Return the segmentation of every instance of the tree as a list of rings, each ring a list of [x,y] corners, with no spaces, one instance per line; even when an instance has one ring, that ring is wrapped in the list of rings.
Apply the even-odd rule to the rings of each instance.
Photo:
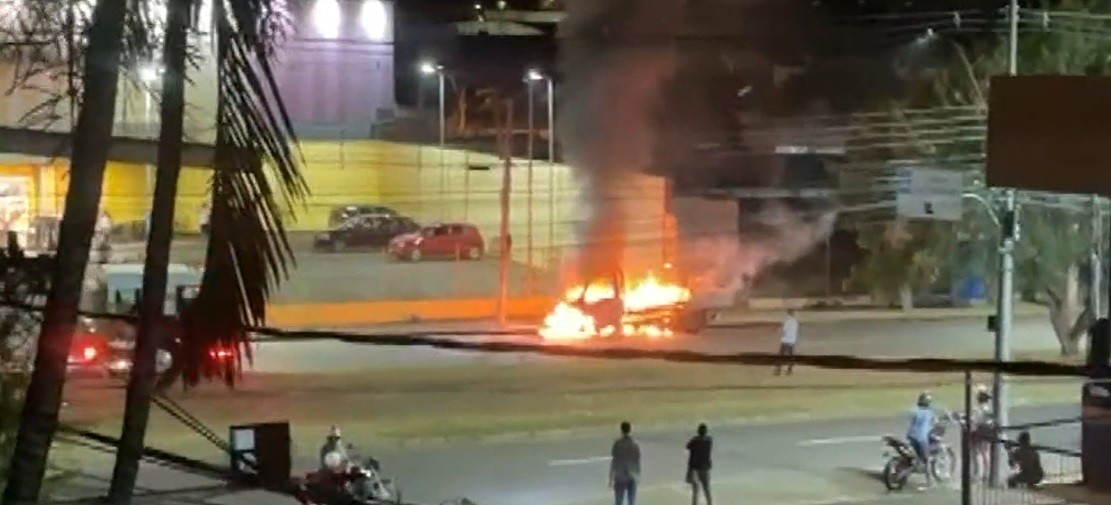
[[[158,162],[144,264],[142,288],[138,308],[138,328],[132,368],[127,390],[122,430],[108,495],[109,502],[124,505],[130,503],[137,479],[156,376],[156,355],[164,336],[160,331],[164,317],[164,301],[167,288],[178,178],[180,173],[184,131],[185,83],[188,31],[188,24],[193,0],[168,0],[165,35],[161,60],[165,66],[162,76]]]
[[[898,170],[923,168],[967,171],[968,158],[961,153],[967,148],[960,138],[969,121],[982,122],[982,116],[966,109],[933,108],[911,95],[901,101],[883,103],[880,111],[853,116],[847,129],[849,157],[859,170],[855,177],[843,177],[843,186],[849,190],[862,190],[846,197],[848,205],[878,204],[876,195],[889,202],[895,197],[892,179],[898,176]],[[870,289],[874,298],[883,303],[897,302],[905,310],[913,306],[914,295],[944,286],[951,291],[956,271],[952,261],[963,237],[971,237],[979,223],[975,209],[969,209],[960,223],[897,217],[892,221],[890,212],[876,220],[874,214],[857,219],[858,245],[868,253],[864,261],[854,269],[854,278]]]
[[[8,483],[3,496],[3,505],[37,504],[45,474],[47,457],[57,428],[69,348],[73,337],[89,254],[100,204],[101,191],[114,120],[120,62],[123,51],[127,4],[123,1],[99,0],[93,9],[85,55],[83,99],[73,132],[72,166],[64,213],[60,226],[57,256],[38,341],[34,367],[24,400],[18,434],[10,461]]]
[[[308,190],[292,146],[296,140],[269,65],[272,49],[285,27],[280,6],[270,0],[238,1],[232,3],[214,2],[214,20],[218,82],[216,165],[213,182],[212,222],[205,271],[197,300],[186,315],[184,350],[176,359],[188,383],[195,383],[205,371],[203,364],[213,343],[238,351],[249,353],[246,328],[264,322],[265,299],[292,255],[284,232],[279,199],[275,197],[275,188],[289,199],[302,200]],[[163,79],[159,165],[147,249],[136,361],[129,386],[124,429],[109,498],[116,503],[128,503],[135,484],[155,380],[154,361],[169,266],[176,184],[181,161],[187,21],[191,0],[171,0],[167,12],[167,32],[163,61],[168,63]],[[232,385],[239,369],[216,370]]]
[[[215,342],[235,350],[235,364],[248,351],[246,327],[263,323],[266,296],[283,276],[292,257],[282,220],[309,191],[300,173],[300,154],[269,63],[275,44],[283,39],[288,14],[277,0],[215,1],[213,19],[217,36],[218,85],[217,158],[213,179],[212,232],[201,293],[184,325],[184,352],[176,357],[189,385],[199,381],[208,350]],[[66,357],[76,315],[77,303],[100,193],[119,72],[133,76],[141,63],[150,63],[158,33],[151,3],[135,0],[120,2],[103,0],[95,6],[82,49],[71,34],[79,31],[71,8],[60,24],[56,7],[32,1],[31,19],[18,25],[40,31],[33,37],[24,37],[33,48],[43,39],[49,46],[59,24],[71,35],[60,54],[68,56],[83,52],[91,65],[80,66],[68,61],[70,93],[38,108],[49,118],[59,102],[83,94],[74,131],[74,161],[62,227],[55,281],[48,301],[40,350],[28,395],[4,503],[33,503],[38,496],[46,457],[56,425]],[[215,371],[231,385],[239,367],[233,366]],[[57,76],[58,69],[24,70],[24,78],[33,73]],[[171,148],[180,150],[181,136],[170,135]]]
[[[1083,279],[1080,272],[1093,245],[1090,215],[1086,209],[1067,203],[1053,203],[1033,194],[1021,196],[1020,207],[1021,237],[1016,250],[1016,283],[1021,290],[1035,294],[1044,299],[1062,354],[1074,354],[1094,315],[1085,309],[1080,289]],[[1084,25],[1087,13],[1111,13],[1111,0],[1064,0],[1055,11],[1074,13],[1064,21],[1045,16],[1034,27],[1024,19],[1018,45],[1018,73],[1041,74],[1076,74],[1105,75],[1111,72],[1111,60],[1105,56],[1111,47],[1111,39],[1092,26]],[[973,47],[970,51],[941,39],[935,40],[954,55],[954,65],[939,70],[924,72],[908,95],[907,103],[940,109],[955,108],[986,112],[989,78],[1007,72],[1008,47],[1004,38],[989,43]],[[943,151],[921,153],[935,159],[958,157],[982,162],[984,149],[982,123],[977,132],[950,125],[945,129],[949,139]],[[905,125],[911,132],[924,133],[932,130],[906,121]],[[905,104],[895,104],[889,108],[893,113],[905,109]],[[984,197],[991,200],[993,195],[987,192]]]
[[[0,482],[6,481],[9,471],[9,461],[14,448],[24,394],[28,383],[36,331],[41,319],[37,314],[9,307],[0,308]],[[0,253],[0,301],[9,304],[29,304],[40,300],[45,295],[49,276],[50,258],[37,259],[26,259],[20,250],[9,242],[9,247]]]
[[[943,275],[945,259],[953,244],[954,234],[951,227],[929,222],[910,222],[900,220],[895,222],[870,225],[860,228],[858,244],[869,253],[868,259],[853,273],[872,290],[873,299],[885,304],[897,303],[904,311],[913,307],[913,295],[925,288],[933,286]]]

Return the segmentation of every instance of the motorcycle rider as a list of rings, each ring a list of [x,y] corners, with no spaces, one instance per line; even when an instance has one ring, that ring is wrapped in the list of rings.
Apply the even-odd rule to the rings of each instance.
[[[346,446],[343,441],[341,432],[338,426],[333,425],[330,429],[325,442],[322,446],[319,453],[320,461],[320,466],[322,470],[334,470],[331,466],[342,464],[344,472],[348,462],[348,456]],[[334,453],[336,456],[329,458],[329,455]],[[335,458],[339,458],[339,463],[337,463]],[[333,462],[333,465],[328,464]]]
[[[929,470],[928,461],[930,438],[930,434],[936,422],[936,416],[931,407],[932,403],[932,396],[927,392],[923,392],[918,396],[916,408],[911,417],[906,436],[908,441],[918,458],[918,465],[925,470],[927,487],[932,486],[932,476]]]
[[[322,457],[321,468],[316,472],[312,473],[304,484],[303,493],[299,498],[302,504],[332,504],[351,503],[353,498],[352,487],[352,479],[349,473],[349,466],[344,455],[337,451],[329,451]]]

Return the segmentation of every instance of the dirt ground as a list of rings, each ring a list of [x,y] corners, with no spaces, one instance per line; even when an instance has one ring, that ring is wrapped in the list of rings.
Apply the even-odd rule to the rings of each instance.
[[[342,375],[251,374],[232,392],[215,383],[184,393],[177,389],[169,396],[223,437],[231,424],[287,420],[293,424],[294,438],[317,439],[332,423],[342,426],[349,436],[396,444],[422,443],[446,439],[519,436],[611,425],[621,419],[635,420],[640,426],[695,422],[764,421],[792,418],[850,418],[903,412],[921,390],[930,390],[940,404],[957,410],[962,404],[962,375],[828,370],[797,368],[794,375],[777,377],[769,367],[574,360],[555,362],[404,369]],[[112,435],[119,433],[124,391],[118,382],[75,381],[68,385],[64,422],[76,423]],[[199,456],[211,452],[205,441],[157,409],[151,417],[148,440],[152,446]],[[1079,383],[1071,379],[1014,379],[1013,398],[1024,403],[1075,402]]]

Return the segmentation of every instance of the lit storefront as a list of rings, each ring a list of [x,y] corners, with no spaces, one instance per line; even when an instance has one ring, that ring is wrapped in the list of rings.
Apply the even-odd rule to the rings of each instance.
[[[393,67],[393,4],[379,0],[311,0],[288,5],[297,24],[294,37],[284,43],[273,65],[292,120],[305,145],[305,176],[311,188],[342,187],[344,195],[332,195],[335,202],[377,198],[377,177],[368,170],[349,169],[342,175],[335,170],[352,165],[343,159],[344,139],[368,139],[375,123],[394,115]],[[36,220],[55,219],[61,215],[67,183],[68,159],[46,159],[30,155],[16,142],[7,142],[7,155],[0,155],[0,231],[14,230],[26,239]],[[153,157],[148,163],[109,162],[105,177],[102,208],[116,225],[143,221],[149,208]],[[210,59],[202,59],[201,67],[193,72],[186,94],[190,112],[186,119],[186,132],[191,140],[211,143],[215,105],[215,70]],[[127,137],[154,141],[156,106],[146,94],[122,85],[117,110],[117,134]],[[206,199],[210,175],[206,169],[184,169],[179,189],[177,226],[181,231],[196,231],[200,208]],[[45,101],[44,93],[19,89],[0,100],[0,126],[23,129],[22,115]],[[197,26],[208,26],[212,2],[204,0],[195,13]],[[0,79],[10,82],[15,78],[16,64],[0,63]],[[139,69],[139,76],[153,81],[159,74],[157,67]],[[68,110],[59,110],[57,125],[69,125]],[[314,214],[322,206],[310,201],[309,214]],[[295,228],[317,221],[309,218],[293,224]],[[63,135],[65,126],[51,130]]]

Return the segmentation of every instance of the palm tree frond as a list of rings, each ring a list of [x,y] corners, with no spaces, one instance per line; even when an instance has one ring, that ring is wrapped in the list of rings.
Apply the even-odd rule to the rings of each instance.
[[[302,159],[293,126],[284,105],[270,61],[277,42],[283,40],[285,12],[279,0],[217,0],[214,7],[218,79],[216,160],[212,184],[211,229],[200,293],[183,321],[186,329],[184,375],[186,385],[194,384],[203,377],[218,375],[232,385],[244,359],[252,359],[245,328],[265,322],[266,300],[287,275],[294,260],[283,220],[310,192],[301,172]],[[232,351],[234,359],[216,368],[208,367],[210,350],[215,346]]]

